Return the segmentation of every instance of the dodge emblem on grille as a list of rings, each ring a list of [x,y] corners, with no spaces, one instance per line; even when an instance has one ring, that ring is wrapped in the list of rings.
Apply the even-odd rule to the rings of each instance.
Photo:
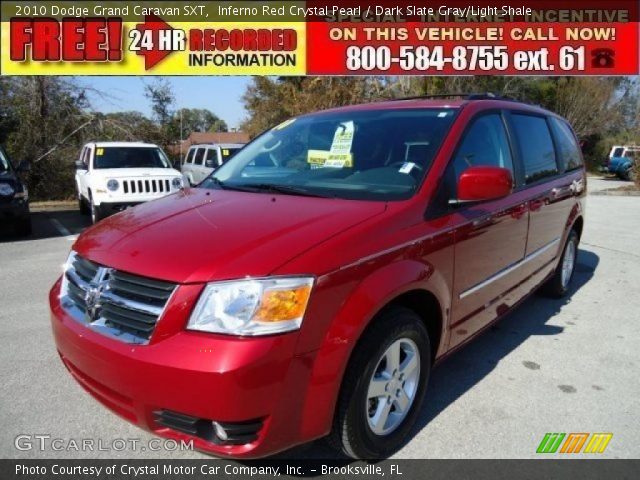
[[[108,279],[109,269],[103,268],[99,268],[94,278],[85,294],[86,313],[89,322],[95,322],[99,317],[101,305],[100,301],[102,294],[108,287]]]

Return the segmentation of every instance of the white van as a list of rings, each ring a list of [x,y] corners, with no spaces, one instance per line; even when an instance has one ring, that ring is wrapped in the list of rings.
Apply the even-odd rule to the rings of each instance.
[[[198,184],[213,172],[213,170],[234,156],[245,144],[200,144],[191,146],[185,157],[181,168],[183,175],[192,186]]]

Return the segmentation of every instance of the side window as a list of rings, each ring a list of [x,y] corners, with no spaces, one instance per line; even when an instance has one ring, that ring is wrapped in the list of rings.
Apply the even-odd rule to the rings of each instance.
[[[194,164],[198,165],[202,165],[204,157],[204,154],[206,149],[204,148],[198,148],[194,158]]]
[[[85,147],[85,148],[82,161],[84,165],[88,168],[90,164],[91,156],[91,148],[89,147]]]
[[[564,166],[564,170],[567,171],[579,168],[583,165],[581,153],[574,134],[566,122],[560,120],[555,118],[551,118],[550,121],[556,142],[558,146],[560,159]]]
[[[461,174],[468,168],[474,166],[492,166],[506,168],[513,172],[513,162],[508,140],[502,119],[499,114],[490,114],[481,117],[474,121],[472,125],[465,135],[458,149],[454,160],[450,166],[454,171],[454,181],[455,186]]]
[[[218,149],[216,148],[209,148],[207,151],[206,157],[205,159],[205,163],[207,167],[214,167],[218,166]]]
[[[185,163],[193,163],[193,160],[195,152],[196,149],[192,148],[190,148],[187,154],[185,161]]]
[[[513,113],[511,116],[520,148],[520,154],[524,164],[525,178],[525,183],[529,184],[558,173],[558,169],[553,141],[551,135],[546,119],[542,117]]]

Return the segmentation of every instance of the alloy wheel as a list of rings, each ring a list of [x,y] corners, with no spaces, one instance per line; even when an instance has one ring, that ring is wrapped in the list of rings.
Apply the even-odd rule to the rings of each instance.
[[[366,410],[369,427],[374,434],[381,436],[387,435],[396,429],[402,422],[407,415],[415,399],[420,377],[420,354],[417,346],[410,338],[402,338],[395,341],[382,355],[370,380],[368,389]]]
[[[561,280],[563,288],[567,288],[572,276],[575,265],[576,251],[576,247],[575,243],[572,239],[567,245],[562,262],[562,271]]]

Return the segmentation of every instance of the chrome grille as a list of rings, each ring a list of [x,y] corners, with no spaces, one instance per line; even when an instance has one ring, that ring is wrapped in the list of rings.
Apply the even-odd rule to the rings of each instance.
[[[170,193],[171,189],[171,181],[168,179],[139,179],[135,180],[123,180],[123,192],[126,194],[136,194],[159,193]]]
[[[172,283],[141,277],[99,265],[72,253],[67,264],[61,294],[62,305],[76,319],[103,334],[111,336],[128,343],[144,344],[148,342],[176,286]]]

